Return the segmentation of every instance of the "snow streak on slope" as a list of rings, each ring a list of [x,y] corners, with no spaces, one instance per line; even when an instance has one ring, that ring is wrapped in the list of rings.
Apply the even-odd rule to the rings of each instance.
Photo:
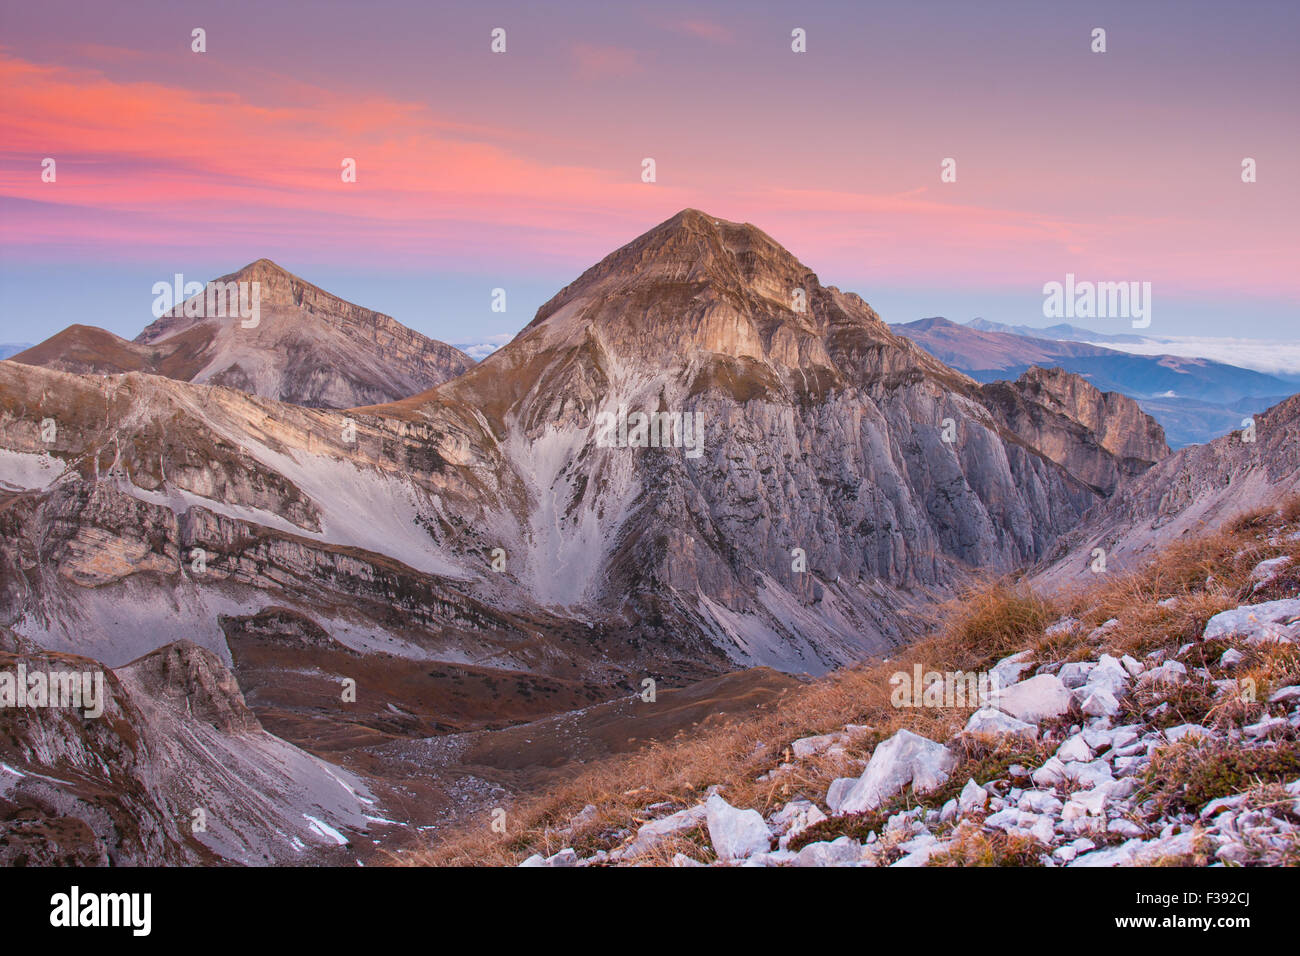
[[[530,517],[526,579],[534,597],[543,605],[566,607],[579,605],[592,595],[626,515],[639,490],[629,449],[597,449],[591,431],[562,426],[548,428],[532,442],[517,432],[511,434],[506,452],[525,478],[535,505]],[[594,481],[583,482],[586,475],[596,476]],[[595,489],[596,484],[604,487],[603,493]]]
[[[46,488],[65,471],[65,464],[58,459],[48,455],[39,455],[0,448],[0,489],[14,491],[37,490]]]

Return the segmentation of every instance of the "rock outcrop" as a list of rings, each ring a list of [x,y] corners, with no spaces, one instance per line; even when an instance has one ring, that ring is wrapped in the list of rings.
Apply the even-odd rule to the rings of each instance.
[[[1138,476],[1171,453],[1161,428],[1134,400],[1115,392],[1101,392],[1080,376],[1058,368],[1046,369],[1034,367],[1014,382],[995,382],[981,387],[985,400],[1000,421],[1029,444],[1105,495],[1113,493],[1123,479]]]
[[[366,832],[368,792],[358,778],[266,733],[248,709],[232,675],[213,654],[186,641],[168,645],[116,671],[86,657],[49,653],[0,627],[0,674],[94,674],[103,684],[102,714],[64,706],[0,707],[0,863],[7,865],[147,865],[231,862],[252,865],[345,861],[349,834]]]
[[[1131,568],[1183,536],[1217,528],[1258,507],[1271,506],[1288,495],[1300,493],[1300,395],[1295,395],[1252,419],[1253,425],[1204,445],[1189,446],[1163,460],[1140,476],[1122,484],[1114,495],[1094,508],[1076,530],[1063,537],[1052,555],[1036,570],[1036,581],[1050,589],[1065,587],[1089,578],[1096,548],[1105,552],[1109,571]]]

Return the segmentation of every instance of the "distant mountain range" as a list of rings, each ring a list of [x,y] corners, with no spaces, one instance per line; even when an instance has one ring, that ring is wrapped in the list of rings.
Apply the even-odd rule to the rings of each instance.
[[[23,344],[5,343],[0,345],[0,360],[8,358],[31,347],[30,344]]]
[[[1042,328],[993,322],[980,318],[975,318],[966,323],[966,327],[979,331],[1008,333],[1027,337],[1061,341],[1071,341],[1093,343],[1103,342],[1136,344],[1147,341],[1144,337],[1131,334],[1106,334],[1064,323]]]
[[[1241,425],[1243,416],[1260,412],[1292,393],[1294,385],[1276,376],[1207,359],[1162,355],[1139,355],[1086,343],[1080,339],[1105,340],[1108,336],[1065,324],[1047,329],[1007,326],[978,319],[963,325],[938,316],[892,326],[893,331],[916,342],[938,359],[984,383],[1017,378],[1031,367],[1058,367],[1082,376],[1100,390],[1118,392],[1137,400],[1164,428],[1171,447],[1207,442]],[[1144,341],[1136,336],[1109,336],[1112,342]],[[1066,340],[1050,338],[1047,334],[1072,336]],[[1009,329],[1023,329],[1026,335]]]

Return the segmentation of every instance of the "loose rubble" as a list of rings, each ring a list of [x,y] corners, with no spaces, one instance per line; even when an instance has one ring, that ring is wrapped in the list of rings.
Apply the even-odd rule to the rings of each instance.
[[[1300,684],[1273,689],[1256,718],[1239,725],[1169,724],[1169,696],[1194,680],[1214,688],[1221,698],[1239,692],[1236,679],[1214,679],[1206,668],[1177,659],[1196,649],[1191,644],[1154,652],[1141,661],[1100,651],[1092,660],[1037,663],[1025,651],[998,662],[992,671],[1014,679],[971,715],[958,737],[944,743],[901,729],[876,745],[860,775],[835,779],[819,802],[800,796],[767,813],[734,806],[715,791],[703,803],[643,824],[622,848],[583,860],[570,848],[523,862],[530,867],[579,866],[636,859],[669,837],[694,833],[711,848],[716,865],[773,866],[921,866],[941,863],[971,838],[1012,841],[1027,861],[1046,866],[1098,867],[1144,865],[1167,861],[1229,865],[1296,861],[1300,846],[1300,778],[1275,782],[1267,800],[1254,799],[1251,790],[1211,800],[1198,808],[1164,807],[1149,791],[1148,770],[1173,749],[1230,745],[1243,753],[1300,740]],[[1218,667],[1229,670],[1246,659],[1244,649],[1263,643],[1300,643],[1300,598],[1244,605],[1211,617],[1201,640],[1229,640],[1236,645],[1218,657]],[[967,775],[961,765],[963,739],[1039,753],[1032,766],[1012,763],[986,780]],[[779,771],[788,773],[802,761],[840,753],[860,726],[792,741]],[[1263,562],[1254,580],[1269,580],[1287,562]],[[841,821],[847,834],[808,841],[808,830],[831,834]],[[673,866],[703,865],[689,854],[677,853]],[[882,821],[865,835],[857,822],[870,819]],[[1054,627],[1077,631],[1080,623],[1065,619]],[[1115,633],[1117,621],[1091,632]],[[940,790],[950,795],[941,802],[928,796]]]

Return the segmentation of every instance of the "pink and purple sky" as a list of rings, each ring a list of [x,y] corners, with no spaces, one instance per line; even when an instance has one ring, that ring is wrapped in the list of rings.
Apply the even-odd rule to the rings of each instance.
[[[1300,116],[1300,3],[1066,2],[716,3],[698,4],[351,2],[0,2],[0,341],[38,342],[73,321],[99,325],[131,338],[149,321],[154,281],[215,278],[264,255],[320,286],[444,340],[466,343],[515,333],[557,289],[611,250],[687,206],[762,227],[830,283],[859,293],[893,323],[934,315],[1042,325],[1042,285],[1072,272],[1082,279],[1151,281],[1154,335],[1223,335],[1292,338],[1300,306]],[[1083,321],[1103,332],[1130,331],[1123,319]],[[494,286],[508,290],[508,313],[489,311]],[[1242,157],[1258,161],[1258,183],[1241,182]],[[1090,52],[1092,28],[1107,29],[1107,53]],[[957,183],[939,182],[943,158],[956,158]],[[507,53],[490,52],[492,28],[506,28]],[[357,183],[340,181],[342,158],[357,159]],[[640,182],[642,158],[656,159],[658,182]],[[807,30],[807,53],[791,52],[792,28]],[[42,158],[57,160],[57,182],[41,182]],[[191,52],[193,28],[206,29],[207,53]]]

